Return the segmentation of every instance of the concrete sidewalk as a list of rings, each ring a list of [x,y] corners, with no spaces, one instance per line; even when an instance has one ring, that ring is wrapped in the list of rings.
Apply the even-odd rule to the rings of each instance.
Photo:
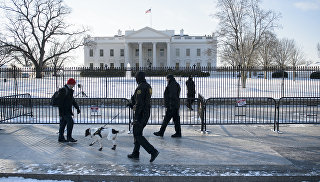
[[[281,126],[281,134],[272,131],[273,125],[237,125],[207,126],[211,133],[202,134],[197,126],[182,126],[182,138],[173,138],[169,137],[174,133],[173,125],[169,125],[163,138],[154,136],[153,132],[158,130],[160,126],[147,126],[144,133],[146,137],[160,152],[159,156],[153,163],[149,162],[150,156],[142,147],[139,161],[127,159],[127,155],[133,150],[133,138],[131,134],[124,133],[118,136],[117,141],[118,145],[115,151],[111,150],[112,141],[103,140],[104,149],[98,152],[99,144],[89,147],[91,139],[83,137],[85,129],[91,127],[100,127],[100,125],[85,125],[75,124],[73,137],[79,141],[75,143],[57,143],[57,137],[58,125],[6,125],[2,124],[0,132],[0,176],[19,176],[40,179],[69,179],[73,181],[191,181],[314,181],[320,181],[320,125],[291,125]],[[120,125],[113,125],[114,128],[127,130],[128,126]]]

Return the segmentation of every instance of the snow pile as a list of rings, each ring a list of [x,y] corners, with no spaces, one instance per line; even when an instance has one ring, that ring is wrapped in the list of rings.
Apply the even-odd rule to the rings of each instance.
[[[40,180],[27,178],[27,179],[20,177],[10,177],[6,178],[2,177],[4,178],[0,178],[0,182],[73,182],[69,180],[64,180],[60,181],[56,180]]]

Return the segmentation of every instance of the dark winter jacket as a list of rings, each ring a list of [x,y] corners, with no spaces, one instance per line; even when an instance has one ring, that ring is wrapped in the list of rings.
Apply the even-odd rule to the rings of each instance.
[[[195,84],[192,78],[193,77],[188,77],[190,78],[186,81],[187,91],[187,97],[190,98],[190,97],[193,98],[195,97]]]
[[[72,108],[72,104],[78,111],[79,109],[79,107],[75,100],[73,96],[74,90],[69,88],[66,84],[64,87],[65,88],[60,88],[59,93],[60,102],[59,105],[59,114],[60,116],[67,115],[73,115]]]
[[[137,122],[144,122],[142,123],[144,126],[149,118],[149,115],[151,106],[150,102],[152,93],[152,89],[150,85],[146,82],[145,77],[145,73],[143,72],[138,72],[136,76],[136,80],[138,84],[138,86],[135,91],[134,94],[131,98],[131,105],[132,103],[134,110],[135,108],[135,117],[137,120]]]
[[[169,80],[169,81],[164,93],[164,97],[165,107],[170,110],[175,109],[179,109],[180,105],[180,93],[181,89],[179,84],[177,83],[175,79],[172,75],[168,75],[167,77]]]

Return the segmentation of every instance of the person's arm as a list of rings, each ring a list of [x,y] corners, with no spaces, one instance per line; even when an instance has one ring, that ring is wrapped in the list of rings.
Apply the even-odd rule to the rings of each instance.
[[[136,99],[135,108],[135,112],[137,116],[141,114],[139,113],[142,113],[144,108],[145,97],[147,93],[146,92],[146,88],[142,87],[139,87],[137,90],[136,94],[136,98],[134,99]]]
[[[80,114],[81,111],[80,110],[78,103],[76,102],[74,97],[72,97],[73,101],[72,102],[73,106],[77,109],[77,114]]]

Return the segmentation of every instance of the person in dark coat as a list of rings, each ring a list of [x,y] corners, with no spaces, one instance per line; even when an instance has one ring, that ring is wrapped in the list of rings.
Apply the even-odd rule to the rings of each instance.
[[[189,76],[188,80],[186,81],[187,91],[187,107],[191,110],[193,110],[192,105],[194,101],[195,97],[195,84],[192,78],[192,76]]]
[[[72,78],[70,78],[65,86],[59,90],[59,107],[58,105],[59,111],[60,120],[59,131],[59,136],[58,141],[61,142],[76,142],[78,141],[73,138],[72,137],[72,133],[74,122],[73,118],[71,117],[73,116],[72,107],[73,105],[77,110],[77,114],[80,114],[80,110],[79,106],[75,100],[73,96],[74,91],[73,89],[76,83],[76,81]],[[67,126],[67,141],[64,136],[64,131],[66,126]]]
[[[168,124],[172,117],[175,127],[175,132],[177,132],[170,137],[181,137],[181,133],[180,118],[179,114],[180,102],[180,93],[181,89],[179,84],[178,84],[173,76],[174,75],[168,75],[167,78],[168,84],[165,90],[164,95],[164,99],[166,111],[164,119],[160,129],[158,132],[154,132],[154,135],[163,137],[165,131]]]
[[[131,98],[131,103],[127,105],[132,108],[134,111],[133,132],[134,140],[134,148],[132,153],[127,156],[128,158],[135,159],[139,159],[140,150],[140,146],[142,146],[151,156],[150,162],[153,162],[158,155],[159,153],[146,139],[143,135],[143,131],[149,119],[150,115],[151,104],[150,103],[152,93],[152,89],[151,87],[146,81],[144,72],[138,72],[136,75],[136,81],[138,84],[138,86],[135,91],[133,96]]]

